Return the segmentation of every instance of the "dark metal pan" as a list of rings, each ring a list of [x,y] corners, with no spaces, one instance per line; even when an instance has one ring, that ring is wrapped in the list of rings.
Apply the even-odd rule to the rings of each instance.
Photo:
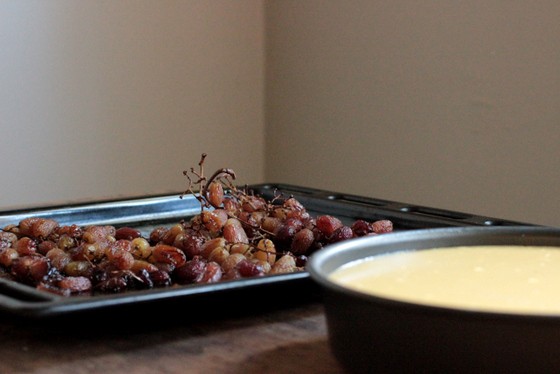
[[[281,305],[308,300],[318,291],[315,283],[310,281],[308,271],[295,273],[275,275],[209,284],[176,287],[143,291],[133,291],[122,294],[81,297],[63,297],[40,291],[11,281],[0,279],[0,312],[27,320],[39,320],[92,313],[99,317],[100,312],[113,313],[134,311],[155,312],[183,311],[182,313],[202,313],[203,309],[221,308],[231,302],[251,308],[269,301]],[[262,184],[249,186],[254,193],[269,198],[279,194],[296,197],[313,214],[332,214],[348,222],[359,218],[368,220],[383,219],[392,219],[396,231],[441,227],[472,226],[498,226],[523,225],[517,222],[390,201],[283,184]],[[105,224],[136,227],[146,234],[156,226],[169,225],[200,213],[200,204],[191,194],[180,198],[181,193],[173,194],[110,200],[23,209],[0,212],[0,226],[17,223],[25,217],[36,216],[55,219],[61,223],[82,225]]]
[[[361,238],[335,244],[317,251],[306,265],[311,277],[323,290],[330,344],[336,356],[349,372],[364,373],[402,373],[406,372],[425,373],[518,373],[541,372],[551,373],[560,371],[560,356],[557,351],[560,340],[560,314],[523,313],[512,313],[508,311],[482,311],[475,309],[423,305],[351,290],[331,280],[329,276],[334,270],[353,261],[401,250],[418,251],[432,248],[483,245],[560,246],[560,229],[531,226],[521,227],[461,227],[414,230],[383,236]]]

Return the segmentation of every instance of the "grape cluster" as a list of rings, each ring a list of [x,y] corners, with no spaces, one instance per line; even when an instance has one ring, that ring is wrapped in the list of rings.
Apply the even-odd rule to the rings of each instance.
[[[203,208],[199,214],[170,226],[155,227],[147,236],[133,227],[60,225],[55,220],[36,217],[24,218],[19,224],[6,226],[0,232],[0,276],[60,295],[91,295],[189,284],[208,283],[303,270],[308,256],[325,245],[356,237],[391,232],[393,228],[391,220],[366,221],[357,219],[350,227],[332,215],[311,216],[303,205],[294,197],[284,198],[277,196],[269,201],[246,191],[229,187],[227,194],[222,181],[214,180],[207,184],[199,196]]]

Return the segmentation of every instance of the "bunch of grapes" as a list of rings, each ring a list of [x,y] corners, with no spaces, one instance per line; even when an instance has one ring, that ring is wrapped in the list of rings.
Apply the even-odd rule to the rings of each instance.
[[[373,221],[356,220],[349,227],[336,217],[329,215],[312,216],[296,198],[277,195],[270,201],[233,185],[234,173],[229,169],[220,169],[209,179],[191,170],[197,177],[198,193],[193,190],[193,181],[186,171],[190,186],[186,192],[194,194],[201,203],[201,212],[187,220],[183,220],[169,227],[157,227],[145,236],[133,227],[59,225],[55,220],[36,217],[27,218],[14,225],[5,226],[0,233],[0,276],[60,295],[75,295],[113,293],[178,285],[208,283],[304,270],[308,256],[325,245],[356,237],[392,232],[393,226],[390,220]]]

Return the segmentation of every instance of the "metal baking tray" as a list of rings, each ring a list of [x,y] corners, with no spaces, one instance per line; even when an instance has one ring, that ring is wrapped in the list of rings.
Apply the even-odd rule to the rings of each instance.
[[[13,320],[38,321],[59,318],[94,316],[98,319],[104,313],[114,317],[117,313],[142,313],[165,316],[173,312],[184,317],[190,314],[207,313],[213,310],[221,312],[231,304],[253,310],[264,305],[286,305],[307,301],[317,296],[318,288],[311,280],[308,273],[304,272],[274,275],[221,282],[212,284],[190,285],[139,291],[131,291],[120,294],[64,297],[37,290],[31,287],[8,280],[0,279],[0,313],[7,315]],[[434,208],[284,184],[259,184],[248,186],[254,193],[269,199],[276,195],[293,196],[299,200],[312,215],[331,214],[349,223],[357,219],[389,219],[393,221],[395,231],[441,227],[462,226],[480,226],[529,225],[524,223]],[[173,224],[200,213],[200,204],[193,195],[171,194],[89,202],[0,212],[0,227],[17,223],[26,217],[37,216],[54,219],[63,224],[91,225],[100,224],[135,227],[147,235],[154,227]]]

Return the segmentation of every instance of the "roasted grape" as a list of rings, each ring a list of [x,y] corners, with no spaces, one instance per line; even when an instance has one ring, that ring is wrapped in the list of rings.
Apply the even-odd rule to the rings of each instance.
[[[297,198],[278,195],[269,200],[233,185],[235,175],[231,169],[219,169],[208,180],[203,176],[202,158],[200,172],[194,174],[199,193],[192,189],[192,179],[188,172],[183,172],[189,180],[189,187],[186,192],[194,195],[201,204],[201,213],[170,225],[155,227],[147,234],[133,227],[105,225],[80,226],[76,225],[61,225],[55,220],[36,217],[25,218],[17,224],[8,225],[0,231],[0,277],[10,279],[50,292],[66,296],[90,294],[117,293],[128,291],[191,284],[212,283],[243,278],[302,271],[312,253],[326,245],[361,236],[385,234],[393,231],[393,223],[389,220],[369,221],[357,218],[352,224],[345,224],[340,218],[329,215],[312,216]]]

